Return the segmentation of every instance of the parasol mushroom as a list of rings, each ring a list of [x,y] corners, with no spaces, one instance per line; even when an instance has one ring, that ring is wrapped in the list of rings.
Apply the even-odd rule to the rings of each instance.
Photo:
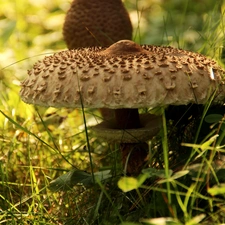
[[[160,119],[157,117],[152,120],[157,122],[151,131],[151,124],[146,128],[139,116],[138,108],[154,107],[170,105],[185,105],[191,103],[204,104],[212,95],[216,95],[214,101],[219,101],[224,100],[225,93],[224,78],[225,71],[212,60],[200,54],[174,48],[170,47],[165,47],[149,46],[145,45],[141,46],[129,40],[122,40],[106,48],[97,47],[63,51],[50,56],[45,57],[43,61],[37,62],[32,69],[28,71],[29,76],[21,84],[22,87],[20,93],[22,100],[27,103],[40,105],[44,106],[77,108],[82,106],[89,108],[110,108],[121,111],[126,115],[122,120],[116,116],[112,127],[107,128],[112,130],[119,129],[125,130],[132,138],[131,143],[134,143],[135,135],[132,131],[136,129],[145,129],[150,131],[145,140],[139,140],[142,143],[153,136],[158,132],[160,125]],[[98,132],[106,128],[107,124],[97,126]],[[121,138],[121,142],[126,143],[130,140],[123,141]],[[142,135],[136,139],[137,141]]]
[[[124,39],[132,39],[132,27],[130,19],[128,14],[121,0],[73,0],[70,8],[66,16],[63,28],[63,35],[67,45],[69,49],[84,47],[100,46],[104,47],[112,44],[117,41]]]

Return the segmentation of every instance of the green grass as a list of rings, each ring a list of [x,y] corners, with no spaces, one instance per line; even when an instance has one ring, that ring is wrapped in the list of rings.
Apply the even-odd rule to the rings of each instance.
[[[175,123],[167,118],[167,112],[163,113],[163,129],[151,142],[149,146],[150,155],[149,166],[138,177],[125,177],[121,165],[119,145],[109,144],[97,138],[91,129],[89,124],[98,122],[100,116],[98,110],[76,110],[33,107],[22,102],[18,94],[20,89],[19,84],[27,75],[26,71],[38,60],[42,59],[47,53],[58,51],[66,47],[61,33],[64,16],[69,4],[61,0],[50,3],[44,0],[37,4],[26,0],[8,1],[0,0],[0,24],[1,28],[0,43],[0,176],[0,224],[104,224],[109,225],[118,224],[129,225],[152,224],[156,225],[165,224],[183,224],[188,225],[203,224],[225,224],[225,198],[224,141],[225,132],[224,125],[224,107],[213,107],[210,102],[204,107],[199,107],[200,113],[199,117],[188,120],[184,126]],[[200,52],[216,59],[223,67],[224,59],[222,49],[224,42],[224,14],[217,9],[221,3],[224,10],[224,1],[218,1],[218,5],[211,1],[205,1],[203,5],[198,1],[185,0],[182,4],[175,0],[169,0],[159,4],[155,1],[127,1],[125,3],[132,16],[139,15],[137,22],[133,19],[135,25],[134,39],[144,44],[159,44],[170,45]],[[189,106],[183,110],[186,114]]]

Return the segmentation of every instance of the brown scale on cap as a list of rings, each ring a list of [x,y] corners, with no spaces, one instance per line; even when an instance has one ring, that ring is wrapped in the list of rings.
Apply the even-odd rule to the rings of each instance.
[[[121,0],[74,0],[66,16],[63,28],[63,32],[64,38],[69,49],[73,49],[82,47],[103,46],[108,46],[117,41],[124,39],[132,39],[132,27],[129,16]]]

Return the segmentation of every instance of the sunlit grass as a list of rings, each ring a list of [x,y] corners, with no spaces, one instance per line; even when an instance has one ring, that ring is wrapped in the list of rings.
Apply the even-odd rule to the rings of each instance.
[[[212,124],[213,129],[199,142],[198,139],[205,117],[211,106],[211,102],[206,106],[201,115],[202,121],[197,128],[189,124],[190,129],[195,129],[194,136],[189,139],[193,142],[181,143],[191,154],[182,165],[176,166],[173,155],[180,147],[170,134],[172,128],[169,121],[163,116],[163,130],[151,143],[151,150],[154,157],[149,160],[150,167],[145,170],[137,177],[125,177],[120,163],[119,146],[107,143],[98,139],[88,125],[99,122],[99,112],[79,109],[72,110],[35,107],[24,104],[19,97],[19,83],[26,76],[26,70],[30,68],[35,61],[44,58],[43,54],[54,52],[66,48],[61,32],[63,18],[69,4],[58,0],[53,2],[46,1],[34,2],[21,0],[17,1],[0,1],[2,18],[0,25],[2,29],[0,41],[1,45],[0,54],[0,161],[0,224],[122,224],[126,225],[139,224],[183,224],[187,225],[202,224],[220,224],[225,223],[224,184],[224,140],[225,130],[222,126],[224,122],[224,115]],[[207,0],[207,11],[194,8],[193,21],[185,19],[190,17],[191,1],[186,1],[182,4],[172,6],[171,1],[161,5],[154,1],[150,7],[145,1],[125,1],[126,5],[134,17],[135,28],[134,39],[143,44],[167,44],[201,52],[220,61],[224,42],[224,14],[217,11],[216,5],[210,8],[210,4]],[[110,176],[105,179],[100,179],[96,175],[94,184],[88,179],[84,185],[69,186],[67,191],[52,192],[49,188],[50,182],[74,169],[86,173],[81,180],[100,171],[107,175],[107,170],[111,170]],[[195,19],[200,19],[203,27],[194,26]]]

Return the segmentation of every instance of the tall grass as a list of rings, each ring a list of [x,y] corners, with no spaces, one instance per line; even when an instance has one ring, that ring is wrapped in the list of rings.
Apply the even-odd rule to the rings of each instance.
[[[0,128],[0,224],[121,224],[125,225],[144,224],[183,224],[187,225],[202,224],[225,224],[224,185],[225,180],[224,159],[224,106],[214,108],[211,103],[200,109],[200,114],[198,118],[192,118],[182,129],[185,133],[179,134],[179,127],[167,118],[167,112],[163,112],[163,127],[161,132],[151,140],[150,150],[152,157],[140,175],[136,177],[124,177],[120,156],[119,145],[109,144],[97,138],[88,125],[98,123],[100,115],[98,111],[81,109],[77,110],[45,108],[29,106],[23,103],[18,96],[19,88],[19,83],[26,75],[26,70],[30,68],[35,61],[44,57],[39,55],[65,48],[62,38],[61,29],[65,12],[69,5],[59,0],[54,2],[42,1],[38,3],[22,0],[16,1],[0,1],[2,7],[0,11],[2,20],[0,24],[2,27],[0,57]],[[143,44],[168,44],[178,47],[201,52],[217,59],[222,66],[224,61],[221,59],[224,41],[224,14],[218,10],[219,6],[224,10],[224,3],[220,0],[216,5],[208,0],[202,6],[199,1],[185,0],[181,5],[180,1],[169,0],[160,4],[156,1],[127,1],[125,3],[132,16],[135,26],[134,39],[138,40]]]

